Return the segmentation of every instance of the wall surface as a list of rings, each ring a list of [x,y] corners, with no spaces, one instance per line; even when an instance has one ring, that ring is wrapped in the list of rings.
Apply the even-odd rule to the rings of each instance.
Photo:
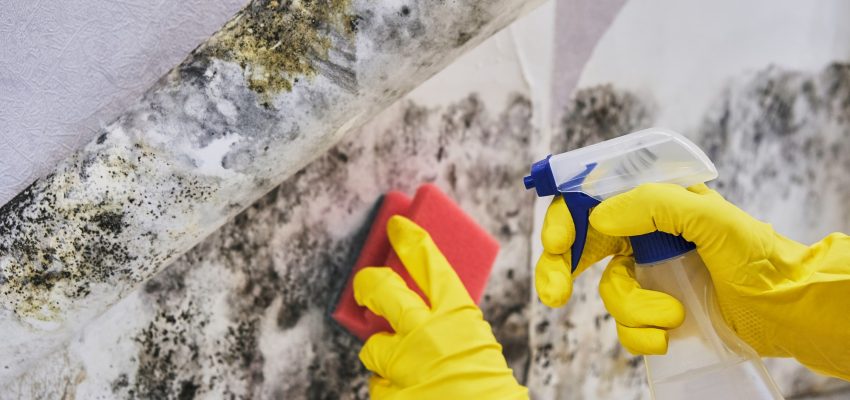
[[[708,150],[722,176],[714,185],[731,200],[798,240],[813,241],[832,230],[850,230],[847,141],[850,88],[850,33],[841,21],[846,6],[839,1],[803,7],[797,2],[714,2],[566,0],[548,3],[502,31],[366,123],[245,210],[73,336],[69,345],[58,349],[0,389],[0,398],[366,398],[366,372],[356,359],[360,344],[326,317],[368,225],[368,215],[384,191],[397,188],[411,193],[420,182],[435,182],[496,237],[503,246],[481,305],[517,377],[538,399],[649,399],[642,360],[625,352],[617,343],[613,322],[599,301],[596,287],[602,266],[590,269],[578,279],[570,305],[556,311],[543,307],[533,294],[533,265],[540,250],[537,235],[545,202],[522,190],[520,182],[530,162],[548,153],[566,150],[652,125],[664,125],[683,132]],[[0,163],[0,173],[16,189],[86,140],[139,92],[145,89],[92,74],[94,88],[82,88],[79,96],[97,111],[58,146],[42,145],[44,157],[12,165]],[[825,398],[846,395],[846,383],[819,377],[788,360],[768,360],[775,379],[790,398]],[[34,132],[49,118],[21,106],[22,118],[0,116],[0,139],[15,145],[0,149],[18,155],[28,136],[6,132]],[[199,41],[220,25],[194,22],[183,29],[182,24],[153,25],[139,32],[191,51],[190,27]],[[175,13],[168,3],[114,10],[183,21],[199,19],[194,12]],[[137,50],[144,71],[165,70],[180,61],[150,56],[158,45]],[[54,89],[27,86],[0,101],[15,103]],[[21,16],[0,20],[23,40],[33,40],[18,23]],[[0,63],[0,84],[14,88],[21,80]],[[61,57],[23,56],[27,63],[65,65]],[[95,89],[122,95],[107,101],[92,94]],[[31,73],[33,82],[55,73],[48,70]],[[95,58],[114,60],[106,51]]]

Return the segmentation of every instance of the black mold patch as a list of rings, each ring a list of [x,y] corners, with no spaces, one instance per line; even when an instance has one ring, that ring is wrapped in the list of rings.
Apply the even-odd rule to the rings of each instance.
[[[706,116],[700,130],[702,146],[717,166],[719,178],[712,184],[729,200],[745,207],[751,213],[783,214],[799,227],[798,232],[828,229],[842,229],[842,221],[850,221],[850,212],[840,206],[850,203],[850,181],[846,172],[850,169],[850,143],[847,139],[850,126],[850,65],[835,62],[816,75],[772,67],[731,82]],[[804,198],[806,206],[791,214],[781,211],[792,198]]]
[[[121,233],[125,225],[123,221],[124,214],[120,212],[104,211],[94,216],[92,220],[100,229],[106,232],[112,233],[116,235]]]
[[[185,380],[181,382],[181,388],[177,398],[180,400],[190,400],[194,399],[200,387],[198,384],[193,381],[189,380]]]
[[[817,74],[809,74],[772,67],[730,83],[706,116],[701,127],[701,145],[718,167],[719,177],[713,184],[731,201],[741,203],[755,195],[770,193],[770,198],[780,202],[799,190],[805,192],[806,206],[800,212],[806,214],[805,224],[822,223],[822,208],[830,208],[828,197],[840,204],[848,204],[850,193],[846,171],[850,169],[850,142],[847,137],[850,130],[850,64],[833,63]],[[844,221],[850,217],[844,210]]]
[[[0,254],[9,255],[12,260],[2,272],[3,279],[0,291],[15,313],[22,316],[37,315],[37,318],[50,318],[44,312],[43,307],[53,307],[47,303],[48,294],[61,283],[64,295],[74,299],[88,295],[90,283],[103,282],[115,276],[126,276],[126,270],[114,267],[135,259],[129,255],[126,244],[118,238],[125,225],[122,211],[112,211],[112,206],[105,200],[97,204],[81,204],[71,208],[59,208],[55,194],[43,192],[42,187],[49,186],[59,178],[53,174],[32,184],[0,209]],[[50,237],[60,237],[71,242],[69,246],[58,248],[42,241]],[[79,234],[65,236],[63,230],[78,228]],[[32,230],[38,230],[40,237],[31,235]]]
[[[600,85],[577,91],[572,100],[567,106],[561,124],[561,134],[553,138],[553,153],[558,153],[583,147],[641,129],[651,127],[653,118],[653,110],[648,106],[646,101],[629,92],[616,89],[610,85]]]
[[[186,379],[181,376],[179,369],[198,369],[200,360],[200,346],[192,341],[197,333],[187,330],[187,326],[198,326],[202,328],[209,320],[198,316],[202,314],[191,300],[183,310],[174,313],[160,309],[151,324],[142,330],[136,340],[145,351],[138,354],[138,367],[132,387],[123,383],[127,376],[119,376],[119,380],[113,383],[113,391],[117,394],[123,394],[131,398],[151,399],[156,398],[179,398],[184,392],[185,382],[189,382],[196,387],[192,394],[197,394],[201,387],[192,379]]]
[[[112,383],[111,387],[113,392],[118,392],[129,386],[129,382],[128,377],[126,373],[121,373],[116,380]]]

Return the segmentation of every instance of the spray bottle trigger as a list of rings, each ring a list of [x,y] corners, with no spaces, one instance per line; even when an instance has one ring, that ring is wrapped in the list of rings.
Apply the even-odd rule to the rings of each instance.
[[[571,272],[575,272],[578,265],[585,246],[589,224],[589,215],[591,209],[600,203],[600,201],[587,194],[580,192],[561,193],[572,218],[575,231],[575,239],[571,249]]]

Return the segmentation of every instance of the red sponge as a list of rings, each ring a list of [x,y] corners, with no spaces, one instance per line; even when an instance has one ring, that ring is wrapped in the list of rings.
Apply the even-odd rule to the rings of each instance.
[[[472,299],[479,302],[499,249],[498,242],[479,226],[456,204],[433,184],[425,184],[418,189],[413,201],[399,191],[387,193],[370,229],[368,236],[332,316],[339,323],[360,339],[365,340],[374,333],[383,331],[392,332],[388,322],[365,308],[357,305],[353,293],[352,281],[357,271],[367,266],[388,266],[401,275],[410,287],[422,296],[422,292],[416,285],[390,246],[386,232],[386,223],[392,215],[403,215],[420,225],[430,234],[436,244],[460,277]]]
[[[391,249],[386,230],[386,226],[390,217],[394,215],[404,215],[412,201],[407,195],[399,192],[391,191],[386,194],[378,211],[373,220],[365,242],[341,295],[332,316],[336,321],[360,339],[364,340],[373,333],[381,331],[392,331],[388,322],[365,308],[358,305],[355,300],[352,286],[354,274],[363,268],[371,266],[383,266]]]

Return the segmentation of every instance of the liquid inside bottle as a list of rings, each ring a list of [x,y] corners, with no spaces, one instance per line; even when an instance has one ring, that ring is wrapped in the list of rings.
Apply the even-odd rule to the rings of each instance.
[[[727,326],[716,303],[714,288],[707,269],[696,251],[692,251],[682,256],[653,265],[637,265],[636,270],[637,278],[642,287],[667,293],[684,303],[686,316],[682,326],[669,331],[669,344],[667,355],[645,357],[648,378],[653,398],[657,400],[741,399],[745,400],[784,399],[771,378],[758,355]]]

